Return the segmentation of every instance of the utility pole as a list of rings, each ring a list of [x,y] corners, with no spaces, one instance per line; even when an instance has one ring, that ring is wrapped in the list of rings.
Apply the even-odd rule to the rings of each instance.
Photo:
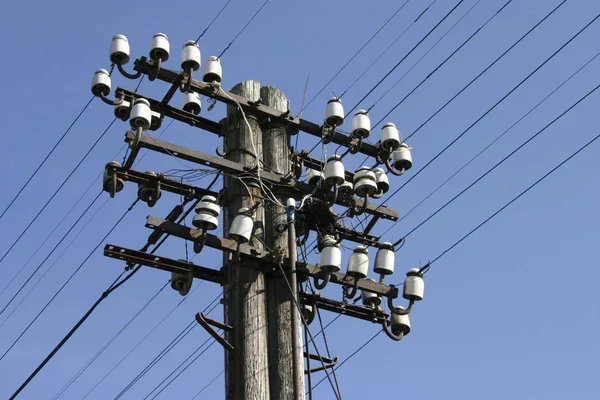
[[[225,275],[228,283],[224,287],[224,311],[226,323],[236,328],[226,336],[229,342],[234,344],[235,352],[225,352],[225,380],[227,399],[265,400],[270,398],[267,325],[264,321],[268,320],[266,284],[264,275],[261,271],[234,261],[226,252],[224,261]],[[254,170],[259,167],[260,155],[254,154],[253,149],[262,150],[262,131],[255,115],[246,112],[246,122],[237,107],[229,105],[227,109],[227,119],[223,122],[225,159],[237,162],[249,169]],[[251,244],[260,250],[265,239],[265,215],[263,195],[257,181],[246,180],[245,185],[235,177],[225,176],[225,193],[227,206],[224,217],[224,225],[227,230],[240,208],[255,208],[256,202],[261,202],[254,212],[254,229]],[[260,97],[260,82],[249,80],[235,86],[231,91],[251,101],[257,101]]]
[[[224,348],[226,400],[304,400],[304,374],[325,372],[328,376],[337,363],[337,357],[323,356],[312,339],[312,349],[303,353],[301,327],[312,337],[309,327],[319,309],[380,325],[389,338],[398,341],[411,331],[408,314],[423,296],[422,271],[412,270],[407,273],[402,295],[409,303],[406,309],[393,304],[401,291],[385,282],[385,276],[394,272],[394,245],[368,233],[378,221],[398,221],[399,213],[385,206],[376,204],[371,199],[380,199],[391,187],[383,165],[391,175],[400,175],[412,165],[409,147],[402,143],[395,125],[388,123],[382,127],[379,143],[373,144],[363,140],[370,135],[370,120],[366,110],[357,111],[352,122],[352,133],[348,135],[336,130],[346,117],[340,99],[332,98],[326,105],[326,119],[321,125],[292,115],[288,99],[279,89],[248,79],[227,91],[222,88],[220,60],[209,56],[202,81],[192,76],[201,58],[195,41],[187,42],[182,53],[182,71],[167,70],[160,59],[168,45],[150,53],[152,60],[142,57],[134,62],[134,74],[123,69],[129,58],[127,39],[123,35],[113,38],[110,58],[121,74],[133,80],[147,74],[150,81],[159,80],[171,85],[161,100],[153,99],[120,87],[115,89],[115,99],[109,99],[112,75],[106,70],[97,70],[92,82],[92,92],[114,108],[115,115],[132,127],[124,136],[131,150],[123,165],[115,161],[105,164],[104,187],[113,198],[129,181],[138,185],[138,197],[152,207],[165,191],[197,201],[191,228],[170,216],[164,219],[148,215],[146,223],[154,238],[166,234],[193,242],[196,254],[208,247],[223,252],[223,268],[217,269],[107,243],[103,254],[114,259],[171,272],[171,286],[183,296],[187,295],[195,278],[223,286],[224,322],[218,322],[198,313],[195,320]],[[210,169],[224,176],[223,188],[218,192],[171,178],[160,172],[141,172],[133,169],[134,161],[143,148]],[[199,129],[203,135],[214,134],[223,137],[223,150],[214,155],[151,137],[145,131],[159,129],[165,116]],[[301,132],[319,138],[326,147],[330,143],[344,148],[344,154],[331,157],[325,162],[310,157],[310,153],[290,148],[290,136]],[[297,259],[297,243],[303,244],[315,233],[321,253],[320,264],[314,265]],[[219,122],[200,116],[201,96],[227,104],[227,116]],[[318,288],[329,284],[342,286],[345,294],[342,300],[326,298],[319,292],[300,290],[298,284],[312,278]],[[343,156],[358,153],[374,158],[375,166],[349,171],[343,165]],[[363,214],[372,219],[362,233],[339,222],[345,216],[355,217]],[[341,241],[357,244],[349,259],[346,272],[342,272]],[[169,104],[178,89],[185,93],[182,109]],[[304,358],[318,361],[317,367],[304,370]],[[211,234],[217,227],[222,213],[223,237]],[[378,279],[367,279],[369,266],[374,257],[373,269]],[[362,304],[347,302],[358,295],[362,296]],[[367,247],[377,250],[370,261]],[[301,180],[303,167],[307,169],[307,179]]]

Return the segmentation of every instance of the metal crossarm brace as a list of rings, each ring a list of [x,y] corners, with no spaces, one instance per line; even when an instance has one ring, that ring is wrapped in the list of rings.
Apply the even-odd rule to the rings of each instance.
[[[225,331],[233,332],[233,327],[220,323],[219,322],[206,317],[203,313],[198,312],[195,317],[196,321],[220,344],[228,351],[233,351],[234,347],[226,340],[215,331],[211,326],[214,326]]]
[[[191,265],[188,263],[159,256],[110,244],[106,244],[104,250],[105,256],[121,260],[133,264],[138,264],[155,268],[170,272],[182,274],[187,274]],[[193,272],[194,278],[196,278],[223,285],[223,273],[220,271],[196,265],[193,265]]]
[[[353,286],[356,280],[358,289],[368,291],[383,296],[391,296],[392,299],[398,297],[398,289],[384,284],[363,279],[356,279],[341,273],[336,272],[331,274],[330,282],[342,285],[348,285]],[[147,219],[146,227],[153,229],[160,230],[171,235],[190,241],[194,241],[201,231],[152,216],[148,216]],[[239,253],[251,260],[256,261],[256,267],[266,271],[275,271],[276,262],[272,254],[263,250],[244,244],[239,247]],[[238,243],[232,240],[219,237],[207,233],[205,245],[218,250],[234,253],[238,250]],[[315,266],[305,263],[297,262],[296,266],[299,274],[303,274],[313,277],[321,274],[321,270],[319,266]],[[287,264],[289,259],[285,258],[282,263]]]
[[[313,304],[320,309],[328,311],[379,324],[383,323],[388,320],[389,316],[382,308],[374,309],[362,306],[346,303],[323,297],[318,293],[313,294],[304,292],[299,293],[302,302],[306,304]]]
[[[289,111],[283,112],[277,110],[259,103],[255,103],[243,97],[230,92],[226,95],[214,90],[214,87],[210,84],[192,79],[189,86],[191,90],[206,96],[210,97],[227,104],[234,105],[237,101],[245,111],[256,115],[263,118],[267,118],[281,121],[293,129],[299,130],[320,138],[322,137],[322,126],[300,118],[291,115]],[[155,73],[155,67],[147,61],[146,57],[142,57],[134,62],[134,70],[138,71],[145,74],[151,74]],[[180,73],[161,67],[157,79],[170,83],[176,79]],[[335,131],[332,140],[333,143],[347,147],[349,147],[351,142],[350,137]],[[367,143],[363,143],[359,152],[372,157],[376,157],[379,152],[378,147]]]
[[[137,145],[160,153],[174,156],[181,159],[202,165],[218,169],[226,173],[237,175],[247,174],[251,172],[244,168],[241,164],[177,145],[149,137],[142,134]],[[261,178],[273,184],[279,184],[284,183],[290,186],[291,190],[288,190],[285,194],[298,200],[302,198],[303,196],[314,192],[314,187],[306,183],[297,181],[288,177],[269,171],[262,170],[261,173]],[[366,213],[379,216],[382,218],[394,221],[398,220],[399,214],[390,208],[369,202],[366,209]],[[136,140],[134,132],[127,132],[126,136],[126,140],[132,142]],[[360,208],[363,204],[363,200],[355,199],[356,203],[356,207]],[[340,198],[335,204],[344,205],[344,203]],[[322,194],[318,189],[316,195]]]

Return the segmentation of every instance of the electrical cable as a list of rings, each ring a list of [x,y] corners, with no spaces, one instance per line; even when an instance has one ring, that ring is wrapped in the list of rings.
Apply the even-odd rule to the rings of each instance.
[[[169,280],[134,314],[128,321],[126,324],[113,335],[93,357],[89,359],[79,371],[60,389],[58,393],[53,396],[52,400],[55,400],[61,397],[70,387],[104,352],[121,334],[126,329],[134,322],[137,318],[160,294],[169,284],[171,280]]]
[[[365,48],[396,16],[408,3],[411,0],[406,0],[400,6],[377,30],[346,62],[327,82],[311,99],[300,111],[301,114],[332,82],[334,80],[338,77],[340,73],[344,71],[347,66],[362,52]],[[346,91],[339,97],[342,98]]]
[[[0,358],[1,361],[18,342],[29,329],[42,314],[50,305],[54,300],[91,257],[97,249],[101,246],[103,242],[112,232],[120,223],[124,218],[133,208],[137,203],[140,199],[136,199],[132,204],[112,227],[98,243],[94,248],[80,264],[77,268],[63,284],[59,289],[46,304],[42,309],[36,316],[20,334],[17,338],[3,354]]]
[[[402,185],[383,201],[378,207],[380,207],[384,205],[403,188],[422,172],[447,150],[475,126],[479,122],[484,118],[500,104],[546,64],[575,39],[600,17],[598,13],[595,17],[559,48],[543,62],[530,73],[514,87],[468,127],[457,137],[440,151],[420,169],[414,174]]]
[[[0,215],[0,219],[2,218],[33,179],[42,167],[60,144],[75,124],[93,101],[96,96],[92,96],[92,97],[83,108],[76,117],[52,148],[25,183],[6,207]]]
[[[262,10],[267,4],[270,0],[266,0],[250,19],[244,26],[237,34],[233,39],[224,49],[218,57],[220,60],[224,54],[238,38],[250,24]]]
[[[540,183],[588,147],[593,143],[600,138],[600,134],[593,138],[545,174],[507,203],[470,231],[451,246],[444,251],[425,266],[421,270],[423,273],[428,271],[430,266],[437,261],[471,235],[496,216]]]
[[[580,67],[532,108],[498,136],[491,142],[475,155],[461,167],[435,189],[403,215],[403,217],[393,224],[385,231],[380,235],[383,236],[388,232],[398,223],[399,223],[414,211],[422,204],[432,196],[463,170],[509,132],[518,124],[534,111],[567,83],[588,65],[597,58],[600,54],[599,52]]]
[[[233,0],[228,0],[226,3],[215,16],[212,20],[204,30],[198,37],[195,42],[196,44],[203,37],[218,18],[231,2]]]
[[[504,5],[489,18],[476,30],[457,48],[441,63],[434,69],[416,86],[404,97],[387,113],[376,123],[370,128],[373,129],[381,123],[407,99],[411,95],[428,80],[448,61],[469,42],[486,26],[510,4],[514,0],[508,0]],[[411,72],[413,68],[417,66],[423,58],[427,56],[432,49],[440,42],[479,4],[481,0],[480,0],[472,6],[444,35],[440,37],[428,51],[404,74],[382,95],[367,109],[370,111],[398,85],[407,74]]]
[[[420,19],[438,0],[433,0],[417,17],[417,18],[412,21],[394,40],[359,76],[344,90],[340,96],[341,99],[355,84],[359,82],[370,69],[398,42],[404,35],[408,30],[413,27],[415,23],[419,21]]]
[[[355,108],[363,101],[396,70],[402,63],[405,59],[411,55],[413,51],[435,31],[439,25],[440,25],[453,13],[464,0],[459,0],[455,6],[448,12],[445,15],[434,27],[430,29],[426,35],[404,56],[400,60],[397,64],[380,79],[376,85],[372,88],[357,102],[355,106],[350,109],[346,114],[346,116],[350,115]]]
[[[221,371],[218,375],[217,375],[210,381],[198,392],[189,400],[194,400],[211,385],[217,379],[226,371],[222,370]]]
[[[50,198],[38,212],[31,222],[27,226],[0,259],[0,263],[1,263],[29,229],[59,192],[71,177],[77,170],[96,146],[99,142],[105,135],[112,126],[117,119],[116,117],[102,133],[74,168],[56,190]]]
[[[408,140],[413,136],[421,129],[432,119],[457,97],[469,87],[478,79],[482,76],[494,65],[523,40],[532,32],[552,15],[564,4],[565,4],[566,0],[563,0],[543,18],[530,29],[498,57],[457,93],[424,122],[404,140]]]

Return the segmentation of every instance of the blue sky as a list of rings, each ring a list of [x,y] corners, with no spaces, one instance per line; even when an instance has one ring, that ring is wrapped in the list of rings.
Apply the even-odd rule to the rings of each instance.
[[[426,278],[426,295],[411,315],[412,333],[398,344],[382,335],[337,371],[343,399],[374,397],[503,399],[509,396],[528,399],[596,399],[600,394],[596,376],[599,348],[595,333],[600,325],[597,291],[598,183],[595,143],[434,264]],[[173,56],[164,67],[178,69],[179,50],[185,41],[196,38],[226,1],[166,4],[151,0],[104,4],[69,1],[6,4],[0,14],[0,33],[5,39],[0,117],[4,121],[2,155],[5,161],[0,209],[4,209],[90,97],[89,84],[94,70],[109,67],[108,50],[112,35],[122,33],[130,39],[133,59],[147,54],[151,36],[160,31],[169,36]],[[293,112],[298,112],[309,72],[309,100],[402,3],[390,0],[374,2],[309,0],[302,2],[271,1],[222,58],[226,89],[247,78],[280,88],[290,99]],[[416,232],[396,255],[396,274],[390,282],[401,281],[406,270],[432,259],[598,133],[597,93],[592,95]],[[600,12],[598,1],[567,0],[566,4],[410,139],[414,168],[401,177],[389,177],[393,191],[405,181]],[[587,29],[389,202],[403,215],[597,53],[600,21]],[[60,398],[80,399],[168,313],[170,317],[86,398],[111,399],[219,293],[219,286],[196,282],[197,289],[173,311],[182,298],[167,287]],[[514,0],[388,118],[407,136],[557,4],[559,0]],[[124,265],[102,256],[101,246],[0,364],[0,398],[9,397],[119,273]],[[0,319],[0,352],[6,349],[134,201],[137,188],[130,183],[114,200],[104,194]],[[0,298],[2,308],[102,188],[97,179],[107,161],[121,158],[126,123],[117,121],[1,265],[0,290],[11,279],[91,184],[92,188]],[[26,399],[50,398],[168,281],[167,273],[147,268],[108,298],[19,397]],[[596,59],[488,150],[381,239],[397,240],[600,82]],[[112,109],[96,99],[0,224],[0,252],[4,253],[111,121]],[[506,2],[483,0],[370,112],[376,122]],[[430,4],[412,0],[316,99],[302,116],[316,122],[322,121],[326,99],[341,92]],[[349,109],[459,1],[438,0],[389,52],[343,98]],[[234,1],[199,43],[204,57],[220,53],[263,1]],[[190,398],[222,370],[222,350],[215,344],[157,398]],[[105,242],[139,249],[150,233],[144,226],[146,214],[163,217],[180,199],[167,193],[152,210],[138,203]],[[208,336],[197,326],[123,397],[132,399],[143,398]],[[343,317],[325,331],[333,354],[343,360],[377,331],[379,326]],[[466,0],[362,105],[368,108],[478,1]],[[221,143],[214,135],[176,122],[163,134],[162,139],[210,153]],[[149,153],[135,169],[161,171],[181,167],[175,159]],[[185,250],[182,240],[169,239],[157,254],[181,259]],[[71,244],[9,320],[5,318],[72,240]],[[161,97],[167,85],[143,81],[140,94]],[[208,250],[195,260],[215,268],[220,266],[220,254]],[[220,377],[199,398],[222,398],[223,382]],[[205,102],[202,115],[215,121],[224,117],[222,105],[209,112]],[[316,398],[334,398],[326,381],[314,390]],[[113,85],[133,89],[137,83],[114,74]],[[299,147],[310,149],[317,141],[302,134]],[[347,167],[357,168],[364,157],[355,155]],[[327,287],[325,295],[340,299],[339,290]],[[391,225],[382,221],[374,232],[384,232]],[[323,311],[324,323],[336,316]],[[220,306],[210,315],[221,318]],[[179,92],[172,105],[180,105]]]

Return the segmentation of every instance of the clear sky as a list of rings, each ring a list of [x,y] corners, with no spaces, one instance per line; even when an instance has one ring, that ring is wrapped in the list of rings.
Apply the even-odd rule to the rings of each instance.
[[[597,144],[591,146],[434,264],[426,277],[426,296],[411,315],[412,333],[399,343],[381,335],[337,371],[343,398],[498,399],[599,399],[600,389],[597,376],[600,348],[596,337],[600,324],[597,289],[598,221]],[[156,1],[90,2],[60,0],[52,2],[7,2],[0,13],[0,34],[3,38],[1,117],[3,124],[0,154],[5,163],[0,204],[2,211],[90,98],[90,81],[95,69],[109,67],[108,51],[111,37],[119,32],[129,37],[133,59],[147,54],[154,33],[166,32],[171,42],[171,58],[164,67],[178,70],[180,46],[199,35],[226,1],[165,3]],[[307,74],[309,100],[400,5],[401,1],[271,1],[222,57],[225,89],[249,78],[279,88],[289,97],[294,114],[299,111]],[[389,282],[401,282],[405,271],[432,259],[598,133],[598,94],[593,94],[408,238],[397,255],[396,272]],[[568,0],[554,14],[410,139],[414,168],[401,177],[389,177],[394,191],[600,12],[600,3],[592,0]],[[0,364],[0,397],[7,399],[122,270],[124,264],[102,256],[105,242],[140,249],[150,232],[144,226],[146,214],[162,217],[181,199],[167,192],[152,210],[140,202],[91,257]],[[403,215],[599,52],[600,23],[595,22],[388,202]],[[195,282],[196,290],[174,310],[182,298],[168,286],[59,398],[80,399],[165,316],[170,316],[86,398],[112,399],[179,333],[221,292],[217,285]],[[407,136],[561,1],[557,0],[514,0],[410,97],[388,117]],[[89,186],[93,185],[55,233],[0,296],[1,310],[101,190],[98,177],[107,161],[123,158],[123,135],[129,125],[116,122],[0,266],[0,289],[4,288]],[[0,318],[1,356],[137,197],[137,188],[131,183],[113,200],[105,192]],[[51,399],[169,280],[167,273],[146,268],[108,298],[18,398]],[[469,166],[381,238],[396,241],[497,162],[600,83],[599,60],[593,61]],[[96,99],[0,223],[0,254],[4,254],[112,120],[112,109]],[[370,112],[375,123],[503,5],[507,0],[466,0],[360,106],[367,109],[476,3],[467,16]],[[327,98],[344,91],[430,3],[412,0],[303,113],[304,118],[321,123]],[[346,108],[354,106],[459,0],[438,0],[343,98]],[[222,349],[214,344],[157,398],[190,399],[223,369]],[[200,41],[203,57],[220,53],[263,2],[234,0]],[[209,336],[197,326],[126,394],[124,399],[142,399]],[[333,354],[343,360],[381,328],[368,323],[341,317],[325,331]],[[212,134],[175,122],[164,133],[162,139],[213,154],[220,141]],[[149,153],[135,169],[162,171],[182,166],[170,157]],[[157,254],[183,259],[184,242],[170,238]],[[143,95],[160,98],[168,86],[143,80],[139,90]],[[223,398],[224,386],[221,376],[197,398]],[[220,254],[208,250],[193,261],[215,268],[220,266]],[[326,380],[314,390],[317,399],[334,398]],[[209,112],[206,102],[201,115],[219,121],[225,113],[222,105]],[[114,73],[112,85],[133,89],[137,83]],[[6,320],[38,278],[49,271],[11,317]],[[310,149],[317,141],[303,133],[298,148]],[[327,287],[323,294],[340,299],[340,289]],[[364,157],[353,156],[347,167],[356,168]],[[391,223],[381,222],[374,232],[385,232]],[[324,323],[336,316],[323,311]],[[179,107],[181,96],[178,92],[172,104]],[[222,318],[220,306],[210,316]],[[211,177],[196,183],[207,185]]]

